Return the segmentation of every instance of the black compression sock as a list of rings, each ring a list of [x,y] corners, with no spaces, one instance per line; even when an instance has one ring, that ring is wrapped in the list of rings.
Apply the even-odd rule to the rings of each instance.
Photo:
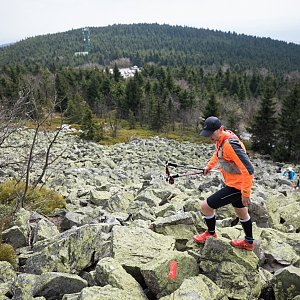
[[[246,241],[250,244],[252,244],[254,239],[253,240],[252,225],[252,221],[250,217],[249,219],[245,221],[241,219],[240,220],[242,226],[245,233],[245,237]]]
[[[208,228],[208,231],[212,236],[215,232],[216,218],[214,214],[213,216],[205,216],[204,219]]]

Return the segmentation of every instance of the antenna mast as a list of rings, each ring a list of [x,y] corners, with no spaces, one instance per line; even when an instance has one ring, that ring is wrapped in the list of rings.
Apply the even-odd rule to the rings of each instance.
[[[84,46],[84,52],[85,52],[89,53],[90,51],[90,40],[89,29],[90,28],[86,27],[82,29],[83,36]]]

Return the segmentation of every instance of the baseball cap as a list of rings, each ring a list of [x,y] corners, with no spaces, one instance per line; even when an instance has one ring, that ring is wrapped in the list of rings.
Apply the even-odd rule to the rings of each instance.
[[[218,118],[214,116],[211,116],[207,118],[204,123],[204,127],[202,131],[201,130],[200,135],[206,137],[210,137],[213,133],[214,131],[218,129],[222,126],[221,122]]]

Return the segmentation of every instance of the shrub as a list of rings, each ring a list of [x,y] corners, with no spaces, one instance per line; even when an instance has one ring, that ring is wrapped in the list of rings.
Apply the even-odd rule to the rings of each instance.
[[[252,150],[252,144],[250,140],[243,140],[243,143],[247,151],[248,150]]]
[[[5,243],[1,244],[2,237],[1,234],[2,230],[8,227],[9,223],[12,221],[14,212],[17,204],[23,196],[25,188],[25,182],[18,182],[14,180],[8,180],[0,184],[0,261],[7,261],[15,267],[17,262],[16,259],[16,254],[14,248],[10,245]],[[54,209],[59,208],[65,207],[65,200],[60,194],[45,187],[29,187],[26,195],[24,201],[24,205],[26,209],[39,211],[40,213],[47,214],[51,213]]]
[[[56,208],[61,208],[65,207],[65,200],[60,194],[45,187],[38,187],[34,188],[29,186],[27,193],[24,200],[24,204],[25,208],[38,211],[44,214],[48,214],[52,212]],[[25,182],[18,182],[14,180],[8,180],[0,184],[0,205],[5,206],[9,211],[9,207],[16,207],[17,202],[22,198],[25,188]]]
[[[16,253],[14,249],[11,245],[4,243],[2,244],[0,244],[0,261],[6,261],[10,263],[13,267],[16,267],[17,263],[16,257],[17,257]]]
[[[14,210],[14,207],[7,205],[1,204],[0,202],[0,243],[1,241],[1,231],[7,228],[7,226],[11,223]]]

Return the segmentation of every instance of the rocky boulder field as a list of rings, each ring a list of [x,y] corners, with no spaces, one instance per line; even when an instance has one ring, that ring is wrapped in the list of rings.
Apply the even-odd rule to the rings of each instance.
[[[199,210],[200,202],[222,186],[221,174],[215,171],[208,176],[194,175],[177,178],[172,186],[165,180],[165,162],[170,161],[183,165],[204,167],[214,150],[213,145],[182,143],[156,137],[149,139],[132,138],[129,142],[110,146],[104,146],[82,140],[68,132],[61,132],[51,151],[51,157],[59,157],[49,167],[44,177],[45,184],[63,195],[67,203],[65,209],[56,210],[49,216],[23,209],[19,211],[11,227],[3,232],[3,241],[15,246],[18,256],[18,268],[13,268],[8,262],[0,261],[0,299],[35,299],[92,300],[96,299],[125,300],[163,300],[182,299],[186,300],[273,299],[300,299],[300,191],[291,190],[290,183],[276,172],[276,164],[255,154],[250,157],[256,170],[250,212],[253,222],[255,248],[254,252],[233,248],[230,244],[230,239],[243,238],[243,232],[231,206],[219,209],[217,213],[217,227],[218,239],[209,238],[204,246],[193,243],[193,235],[206,229]],[[6,143],[16,146],[14,150],[4,145],[0,150],[0,161],[14,161],[28,152],[28,141],[32,141],[33,131],[22,130],[7,139]],[[36,154],[32,174],[39,174],[42,164],[39,159],[46,150],[48,141],[46,135],[40,135],[35,150]],[[1,169],[1,181],[19,176],[21,171],[12,164]],[[170,279],[170,262],[177,262],[177,273]],[[175,173],[195,172],[184,168],[171,170]]]

